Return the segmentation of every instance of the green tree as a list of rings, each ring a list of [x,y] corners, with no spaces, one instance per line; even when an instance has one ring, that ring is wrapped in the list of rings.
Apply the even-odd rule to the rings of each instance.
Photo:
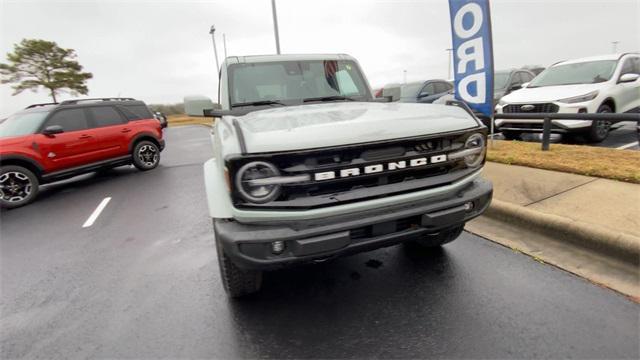
[[[41,86],[49,90],[53,102],[57,102],[56,95],[61,91],[66,90],[75,95],[81,94],[85,95],[89,93],[85,82],[93,77],[92,73],[82,72],[83,67],[76,61],[76,55],[74,49],[63,49],[54,42],[34,39],[23,39],[19,44],[15,44],[13,53],[7,53],[8,64],[0,63],[0,75],[2,75],[1,84],[14,83],[14,96],[28,89],[35,92]]]

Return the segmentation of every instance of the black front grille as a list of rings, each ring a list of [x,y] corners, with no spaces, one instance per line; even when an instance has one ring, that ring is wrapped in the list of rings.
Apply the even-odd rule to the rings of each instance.
[[[252,161],[266,161],[275,165],[280,171],[282,176],[292,176],[311,173],[311,181],[283,185],[281,195],[276,199],[265,204],[258,204],[247,202],[234,190],[234,204],[240,208],[283,209],[307,209],[342,204],[376,198],[443,185],[470,173],[461,160],[440,162],[417,167],[409,167],[410,159],[428,158],[449,153],[463,148],[470,131],[435,137],[424,137],[312,150],[275,154],[258,154],[227,160],[227,167],[232,178],[241,166]],[[367,166],[402,161],[408,165],[404,168],[384,171],[343,178],[338,177],[340,170],[356,168],[363,169]],[[325,180],[314,180],[314,173],[334,172],[337,178]]]
[[[503,112],[506,113],[558,113],[559,107],[552,103],[540,103],[538,104],[510,104],[503,107]]]

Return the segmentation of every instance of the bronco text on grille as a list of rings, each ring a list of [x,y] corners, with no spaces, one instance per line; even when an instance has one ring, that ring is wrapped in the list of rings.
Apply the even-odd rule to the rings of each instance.
[[[430,188],[449,184],[473,173],[477,168],[468,168],[462,158],[482,149],[465,149],[465,142],[471,133],[466,131],[435,137],[420,137],[412,139],[398,139],[379,143],[363,144],[326,149],[259,155],[230,159],[226,163],[230,178],[238,178],[238,173],[258,162],[270,167],[272,174],[268,178],[263,172],[239,176],[244,179],[233,188],[234,204],[241,208],[315,208],[365,200]],[[246,184],[265,187],[277,185],[281,187],[277,194],[265,201],[247,201],[243,188]]]

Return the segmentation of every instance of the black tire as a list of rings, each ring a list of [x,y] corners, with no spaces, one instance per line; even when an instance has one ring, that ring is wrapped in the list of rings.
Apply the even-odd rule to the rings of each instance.
[[[587,137],[589,141],[593,143],[597,143],[601,142],[607,138],[610,128],[610,122],[602,120],[600,121],[593,121],[588,133]],[[597,113],[613,113],[612,109],[607,105],[603,104],[598,108]]]
[[[143,171],[147,171],[153,169],[159,165],[160,159],[160,150],[157,144],[151,141],[145,140],[137,142],[132,151],[132,156],[134,165],[138,170]]]
[[[262,271],[242,269],[235,265],[225,253],[222,247],[216,238],[217,257],[220,270],[221,281],[227,294],[233,298],[237,298],[249,295],[257,292],[260,290],[262,283]]]
[[[522,134],[521,132],[513,131],[504,131],[503,130],[502,135],[506,140],[521,140],[521,136]]]
[[[0,207],[9,209],[19,207],[27,204],[33,201],[37,196],[39,189],[39,182],[37,176],[30,170],[21,166],[13,165],[8,165],[0,167]]]
[[[423,238],[418,240],[414,240],[412,243],[422,248],[434,248],[439,247],[445,244],[453,241],[459,237],[462,232],[464,228],[464,224],[452,227],[441,230],[439,233],[433,234],[429,234]]]

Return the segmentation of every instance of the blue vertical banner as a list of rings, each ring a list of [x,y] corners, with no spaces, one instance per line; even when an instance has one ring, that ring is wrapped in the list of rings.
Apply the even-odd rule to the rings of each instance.
[[[489,0],[449,0],[449,7],[450,11],[454,66],[455,95],[456,99],[466,102],[472,109],[490,117],[493,115],[493,84],[494,78],[493,55],[490,9]]]

